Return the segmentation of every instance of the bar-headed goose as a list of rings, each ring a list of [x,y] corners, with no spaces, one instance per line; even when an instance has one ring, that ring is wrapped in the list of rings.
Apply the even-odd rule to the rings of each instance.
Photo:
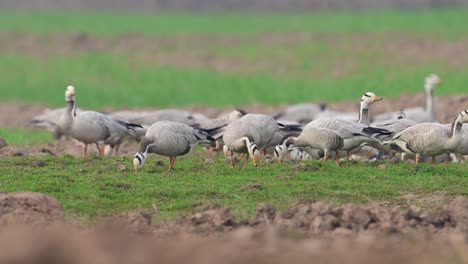
[[[172,169],[177,156],[181,156],[186,154],[191,151],[192,146],[200,142],[209,141],[213,141],[213,139],[206,133],[200,130],[195,129],[187,125],[181,123],[169,121],[161,121],[155,123],[149,127],[144,138],[140,141],[138,152],[134,155],[133,163],[136,174],[143,167],[148,153],[154,153],[160,155],[169,157],[170,161],[168,170],[166,172],[170,171]]]
[[[369,125],[370,121],[369,116],[369,109],[372,104],[379,101],[383,100],[383,98],[378,96],[371,92],[367,92],[361,97],[360,108],[357,114],[354,112],[339,112],[331,110],[329,111],[324,111],[316,115],[316,119],[325,118],[337,117],[348,120],[367,125]]]
[[[396,133],[388,140],[383,143],[395,144],[407,153],[416,154],[416,163],[420,163],[421,156],[432,156],[432,163],[435,164],[435,156],[443,154],[448,154],[455,151],[462,141],[462,127],[464,123],[468,122],[468,110],[464,110],[457,116],[450,127],[437,123],[419,123],[411,126]]]
[[[277,145],[274,150],[274,156],[278,163],[282,163],[285,160],[308,160],[312,159],[316,157],[319,157],[318,150],[314,152],[309,151],[303,148],[298,147],[293,144],[293,140],[290,140],[293,138],[286,138],[281,145]]]
[[[377,128],[369,127],[365,125],[358,123],[353,122],[346,119],[336,118],[321,118],[323,119],[318,119],[311,122],[306,126],[321,128],[325,128],[330,130],[343,139],[343,147],[340,149],[347,152],[347,160],[349,160],[350,151],[364,145],[381,144],[379,140],[374,137],[374,134],[380,134],[389,133],[386,130]]]
[[[274,113],[273,117],[281,122],[286,121],[295,121],[300,123],[305,124],[315,119],[317,114],[325,110],[327,105],[323,104],[315,104],[306,103],[300,104],[290,106],[283,111],[275,114]]]
[[[427,122],[432,122],[436,121],[436,117],[434,105],[434,91],[435,87],[443,82],[436,74],[432,74],[425,78],[425,83],[424,87],[426,100],[426,108],[418,107],[405,109],[406,119],[412,120],[418,123]],[[387,112],[373,117],[373,121],[376,122],[388,120],[392,119],[396,119],[398,112]]]
[[[342,149],[344,145],[344,140],[334,131],[327,128],[317,127],[311,122],[304,128],[301,134],[297,138],[293,137],[288,139],[288,141],[298,147],[316,149],[323,150],[324,153],[323,160],[327,161],[331,152],[335,151],[335,162],[340,167],[338,150]]]
[[[65,92],[65,97],[67,105],[66,110],[60,118],[58,124],[61,132],[74,138],[84,144],[83,152],[83,156],[86,156],[88,144],[96,144],[97,147],[101,155],[104,155],[104,148],[99,145],[102,144],[106,144],[114,147],[121,144],[125,137],[134,133],[134,128],[140,126],[115,120],[104,114],[92,111],[76,112],[75,99],[75,90],[73,86],[68,86]]]
[[[260,114],[247,114],[241,118],[230,123],[223,130],[223,141],[230,153],[231,159],[231,167],[234,167],[234,159],[233,152],[247,154],[246,158],[246,162],[243,169],[247,166],[249,155],[252,159],[255,167],[260,156],[260,148],[271,146],[275,146],[280,143],[284,139],[286,135],[291,135],[298,132],[296,131],[290,131],[288,126],[278,124],[274,118],[268,115]]]

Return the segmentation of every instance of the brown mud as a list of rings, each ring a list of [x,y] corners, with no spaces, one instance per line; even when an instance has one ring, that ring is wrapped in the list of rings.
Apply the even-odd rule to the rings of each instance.
[[[0,220],[2,227],[0,234],[0,263],[187,263],[240,263],[308,263],[312,261],[320,263],[468,263],[468,197],[457,197],[449,205],[432,210],[423,210],[414,206],[406,210],[374,204],[360,206],[352,204],[337,206],[322,202],[302,203],[280,212],[267,205],[259,205],[255,218],[237,220],[229,209],[210,205],[206,205],[195,209],[193,214],[175,221],[159,222],[156,205],[151,212],[139,211],[109,217],[97,224],[90,226],[63,217],[63,209],[55,199],[36,193],[0,193]]]

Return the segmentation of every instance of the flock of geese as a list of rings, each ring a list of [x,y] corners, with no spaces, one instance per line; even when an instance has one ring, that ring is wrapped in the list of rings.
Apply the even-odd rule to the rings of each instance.
[[[76,92],[74,86],[67,86],[65,93],[66,107],[47,111],[31,120],[33,125],[49,129],[57,137],[72,137],[83,144],[83,156],[86,156],[88,145],[95,144],[101,155],[113,153],[117,154],[119,147],[129,137],[139,141],[138,150],[133,159],[133,164],[136,174],[141,170],[149,153],[170,157],[168,172],[172,168],[177,157],[189,153],[194,145],[200,144],[209,149],[210,157],[213,150],[222,150],[230,160],[230,166],[234,169],[236,161],[245,158],[244,170],[251,158],[254,166],[270,152],[278,162],[286,160],[322,159],[326,161],[331,157],[339,167],[341,158],[349,159],[351,154],[378,150],[378,158],[399,153],[403,156],[414,155],[416,163],[420,163],[423,157],[432,157],[432,164],[436,163],[435,156],[446,155],[446,163],[451,156],[461,162],[463,155],[468,155],[468,127],[462,125],[468,121],[468,110],[461,111],[451,124],[441,124],[436,122],[434,106],[434,88],[442,81],[437,75],[432,74],[425,79],[426,108],[413,108],[369,117],[369,107],[383,99],[373,93],[367,92],[361,97],[359,113],[338,112],[326,109],[325,105],[309,104],[301,104],[289,107],[284,111],[271,116],[263,114],[248,114],[240,110],[225,113],[214,119],[209,119],[202,115],[174,109],[141,112],[131,111],[116,112],[108,115],[93,111],[85,111],[76,107]]]

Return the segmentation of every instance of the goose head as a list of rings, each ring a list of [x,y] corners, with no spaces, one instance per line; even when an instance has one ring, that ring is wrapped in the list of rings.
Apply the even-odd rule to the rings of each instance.
[[[135,170],[135,174],[138,174],[141,169],[143,166],[145,162],[146,158],[146,153],[138,152],[134,155],[133,164]]]
[[[67,87],[65,93],[65,97],[66,101],[74,101],[75,99],[75,88],[71,85]]]
[[[458,118],[460,119],[461,123],[468,123],[468,110],[465,110],[461,112],[460,113]]]
[[[438,75],[434,74],[430,74],[425,80],[425,88],[426,92],[432,92],[435,86],[442,83],[442,80]]]
[[[286,158],[289,153],[288,148],[284,143],[283,145],[279,145],[275,146],[274,155],[274,156],[278,163],[282,163],[283,160],[286,159]]]
[[[378,96],[371,92],[365,92],[361,99],[361,105],[366,106],[368,106],[363,108],[366,108],[372,104],[379,101],[383,100],[383,98]]]

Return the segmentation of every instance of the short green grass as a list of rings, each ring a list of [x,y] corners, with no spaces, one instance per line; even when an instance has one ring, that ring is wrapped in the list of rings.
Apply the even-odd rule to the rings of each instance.
[[[3,138],[7,144],[11,145],[20,146],[27,146],[32,145],[43,144],[48,143],[54,141],[50,133],[46,131],[37,129],[34,130],[18,128],[12,129],[8,129],[0,128],[0,138]]]
[[[211,164],[204,164],[204,154],[196,152],[178,159],[175,164],[176,171],[165,174],[167,160],[163,159],[165,166],[154,166],[155,157],[151,155],[140,174],[134,175],[130,157],[109,157],[103,158],[93,155],[83,158],[69,156],[59,157],[17,157],[0,159],[0,189],[7,192],[22,191],[40,192],[57,198],[62,204],[69,216],[80,217],[92,221],[100,217],[143,208],[150,210],[153,203],[157,206],[163,219],[171,219],[191,213],[194,207],[201,204],[216,204],[232,208],[238,217],[248,217],[253,215],[258,204],[271,204],[280,210],[299,202],[322,200],[340,204],[352,202],[365,203],[378,201],[398,205],[405,205],[405,194],[414,194],[424,197],[436,193],[445,193],[447,200],[457,195],[468,195],[468,186],[467,164],[431,167],[428,163],[418,166],[405,164],[393,165],[387,164],[385,169],[378,168],[379,163],[346,163],[341,167],[336,167],[333,162],[324,163],[319,161],[307,161],[312,171],[295,170],[293,163],[261,163],[256,169],[250,165],[246,171],[229,169],[227,161],[219,157]],[[122,172],[121,166],[126,166]]]
[[[55,33],[72,32],[85,32],[98,35],[110,35],[130,33],[157,34],[161,35],[188,34],[252,34],[278,32],[388,32],[400,31],[418,33],[431,33],[458,38],[460,35],[468,33],[466,25],[468,10],[464,9],[451,9],[447,10],[397,11],[337,12],[305,13],[301,12],[291,13],[241,13],[172,14],[110,13],[73,13],[69,12],[41,13],[25,13],[3,12],[0,16],[0,31],[19,32]]]

